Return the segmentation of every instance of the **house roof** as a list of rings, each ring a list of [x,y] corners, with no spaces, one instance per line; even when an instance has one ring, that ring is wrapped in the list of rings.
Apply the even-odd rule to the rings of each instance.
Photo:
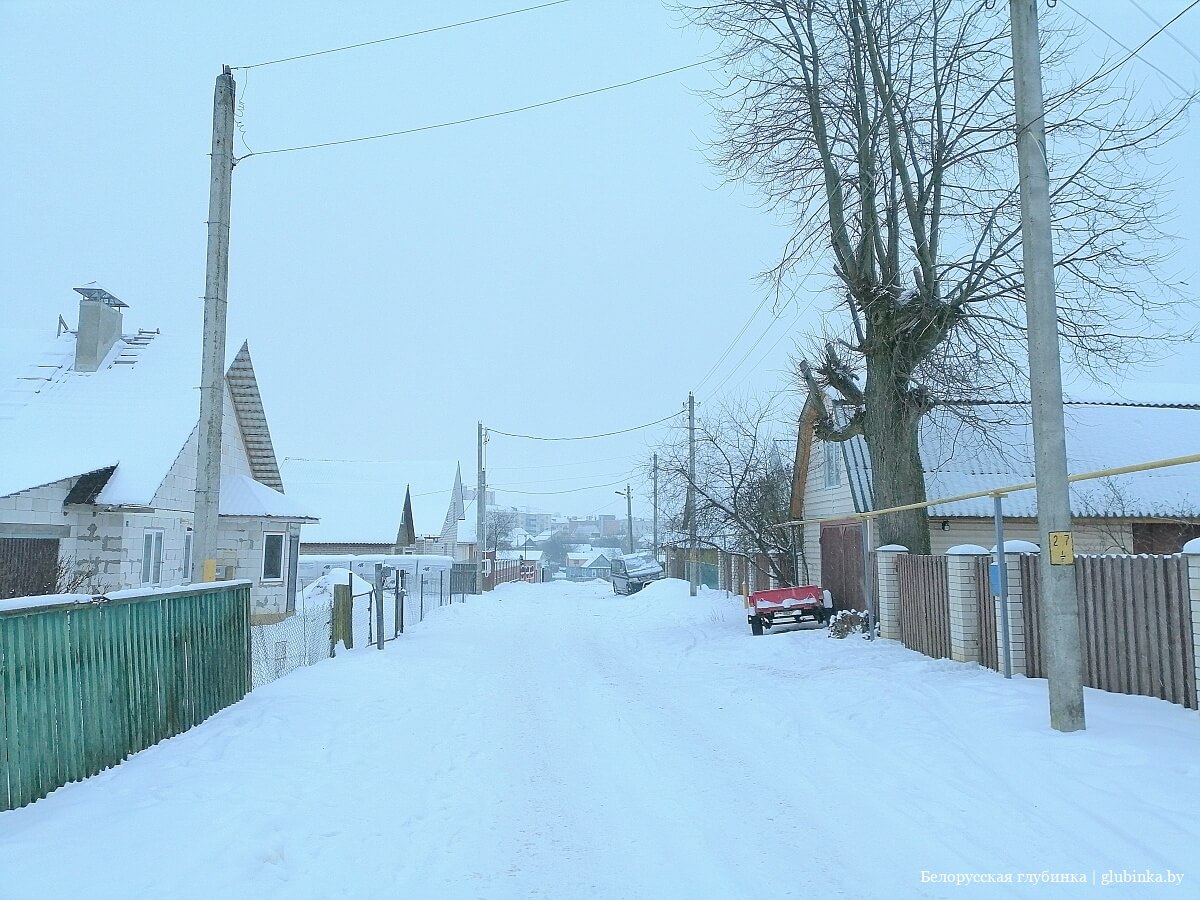
[[[123,334],[94,373],[74,370],[76,335],[68,331],[52,339],[35,340],[33,362],[23,367],[8,366],[8,378],[0,382],[0,445],[24,451],[8,452],[0,472],[0,497],[78,476],[91,476],[85,493],[82,488],[74,495],[102,505],[150,506],[157,491],[198,423],[201,344],[200,310],[174,311],[160,330],[139,329]],[[254,475],[275,488],[282,488],[247,346],[243,343],[226,375],[229,391],[250,455]],[[10,357],[25,352],[30,343],[14,344],[10,338],[4,349]],[[96,473],[112,469],[106,480]]]
[[[317,522],[317,516],[300,502],[248,476],[239,474],[228,474],[221,477],[219,504],[219,514],[223,516],[242,516],[260,518],[278,518],[313,523]]]
[[[285,458],[281,466],[288,485],[288,496],[296,498],[321,517],[320,524],[305,529],[305,541],[316,543],[395,543],[403,525],[406,493],[410,494],[413,517],[412,524],[416,537],[442,535],[448,512],[454,507],[457,464],[452,461],[413,460],[409,461],[361,462],[296,459]]]
[[[925,418],[920,431],[920,447],[929,498],[953,496],[1031,481],[1034,477],[1032,434],[1028,404],[974,406],[977,419],[991,423],[985,427],[967,423],[952,410],[939,409]],[[1200,453],[1200,404],[1066,403],[1065,413],[1069,473],[1077,474]],[[1081,517],[1145,518],[1200,515],[1200,466],[1193,465],[1141,472],[1071,485],[1072,514]],[[858,436],[841,445],[857,511],[873,509],[871,466],[864,438]],[[933,517],[991,517],[993,510],[991,497],[929,507]],[[1005,514],[1012,517],[1036,517],[1036,493],[1031,490],[1010,494],[1005,500]]]

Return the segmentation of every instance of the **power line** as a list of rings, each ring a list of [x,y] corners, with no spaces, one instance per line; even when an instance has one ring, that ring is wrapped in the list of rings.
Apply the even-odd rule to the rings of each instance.
[[[615,481],[607,483],[557,491],[540,492],[532,491],[520,491],[508,490],[501,488],[496,489],[501,492],[513,494],[535,496],[545,496],[569,494],[615,486],[625,483],[631,476],[628,475]]]
[[[1063,4],[1080,18],[1087,22],[1095,29],[1106,36],[1124,50],[1137,58],[1165,78],[1182,91],[1187,92],[1182,84],[1150,60],[1135,51],[1131,51],[1129,47],[1118,38],[1074,6],[1064,0],[1060,0]]]
[[[1200,55],[1180,39],[1172,33],[1168,33],[1167,36],[1187,53],[1200,64]],[[1160,24],[1154,17],[1135,0],[1129,0],[1152,24],[1157,26]]]
[[[631,460],[635,458],[638,454],[627,454],[621,456],[587,460],[582,460],[564,463],[543,465],[511,466],[488,466],[488,472],[536,470],[563,468],[606,462]]]
[[[330,54],[443,31],[543,9],[571,2],[571,0],[552,0],[537,5],[420,30],[378,39],[277,59],[249,65],[230,67],[239,70],[246,70]]]
[[[489,427],[485,430],[490,434],[495,434],[515,438],[543,441],[572,441],[597,439],[629,433],[658,425],[682,414],[682,410],[651,422],[624,429],[604,433],[578,436],[555,437],[528,435],[529,434],[510,433]]]
[[[1105,77],[1123,66],[1136,56],[1150,43],[1168,30],[1171,26],[1194,8],[1200,4],[1200,0],[1194,0],[1167,22],[1161,26],[1117,63],[1087,80],[1075,89],[1079,90]]]
[[[239,162],[250,157],[324,148],[407,135],[507,116],[614,90],[701,66],[714,62],[711,58],[614,84],[523,106],[461,119],[395,131],[359,137],[255,152],[239,158]]]
[[[746,331],[757,317],[770,298],[768,293],[760,302],[748,318],[721,355],[713,364],[701,380],[695,386],[692,390],[697,391],[709,379],[731,352]]]

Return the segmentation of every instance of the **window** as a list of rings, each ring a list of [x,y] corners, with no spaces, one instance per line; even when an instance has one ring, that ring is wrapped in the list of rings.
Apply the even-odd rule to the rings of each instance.
[[[824,469],[825,487],[830,488],[839,486],[841,482],[840,474],[839,446],[838,442],[826,441],[824,445]]]
[[[281,581],[283,577],[283,563],[284,533],[265,533],[264,538],[264,547],[262,581]]]
[[[182,566],[182,580],[189,581],[191,577],[193,537],[193,530],[189,528],[185,532]]]
[[[163,544],[164,531],[160,529],[147,529],[144,533],[141,578],[141,584],[161,584]]]

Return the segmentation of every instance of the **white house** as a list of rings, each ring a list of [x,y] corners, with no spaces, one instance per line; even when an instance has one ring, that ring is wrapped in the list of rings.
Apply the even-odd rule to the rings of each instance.
[[[193,326],[124,332],[124,303],[101,288],[80,288],[78,329],[70,332],[60,320],[59,334],[31,364],[0,388],[0,445],[5,448],[0,474],[0,587],[7,596],[53,592],[67,583],[79,590],[97,592],[143,586],[178,585],[189,580],[197,459],[201,333],[198,318]],[[310,511],[285,495],[248,347],[243,343],[226,374],[217,560],[219,577],[251,579],[253,611],[262,615],[286,612],[293,596],[301,524],[318,521]]]
[[[862,556],[858,522],[849,516],[875,508],[871,462],[862,436],[843,442],[824,442],[814,434],[818,412],[810,397],[801,414],[797,439],[791,510],[793,518],[833,520],[803,527],[803,547],[810,580],[850,596],[860,593]],[[1076,550],[1083,553],[1175,553],[1189,537],[1200,535],[1200,473],[1195,466],[1180,466],[1076,483],[1070,488]],[[919,438],[928,499],[952,497],[1034,480],[1031,418],[1027,404],[972,406],[967,417],[940,408],[922,422]],[[1200,403],[1067,402],[1065,414],[1069,473],[1080,474],[1192,454],[1200,450]],[[993,500],[987,497],[929,507],[931,552],[940,553],[955,545],[994,546]],[[1035,491],[1010,493],[1004,500],[1006,539],[1039,542]],[[836,422],[844,422],[846,412],[825,400]]]

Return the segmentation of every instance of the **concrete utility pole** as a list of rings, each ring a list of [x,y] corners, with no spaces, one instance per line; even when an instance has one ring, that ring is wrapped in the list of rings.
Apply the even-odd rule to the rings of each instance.
[[[631,487],[628,483],[625,494],[627,502],[627,518],[628,538],[631,555],[634,551],[634,538],[632,514]]]
[[[695,481],[695,435],[694,394],[689,391],[688,402],[689,434],[689,475],[687,495],[687,505],[689,512],[689,539],[690,545],[689,556],[690,564],[689,579],[691,596],[697,596],[699,582],[698,539]]]
[[[652,500],[653,504],[652,519],[652,544],[656,560],[659,551],[658,534],[658,460],[657,453],[653,453],[652,478],[653,491]]]
[[[194,515],[193,557],[190,563],[192,581],[216,581],[222,426],[224,394],[229,235],[234,134],[235,84],[229,67],[225,66],[215,85],[208,224],[208,231],[197,469]]]
[[[486,439],[486,430],[480,421],[478,425],[477,480],[476,514],[477,534],[477,563],[478,593],[482,594],[484,587],[484,555],[486,496],[486,477],[484,451]]]
[[[1067,732],[1084,729],[1083,667],[1075,576],[1054,278],[1050,203],[1043,102],[1037,0],[1010,0],[1021,212],[1025,297],[1034,439],[1036,492],[1042,552],[1039,559],[1042,599],[1042,626],[1052,728]]]

